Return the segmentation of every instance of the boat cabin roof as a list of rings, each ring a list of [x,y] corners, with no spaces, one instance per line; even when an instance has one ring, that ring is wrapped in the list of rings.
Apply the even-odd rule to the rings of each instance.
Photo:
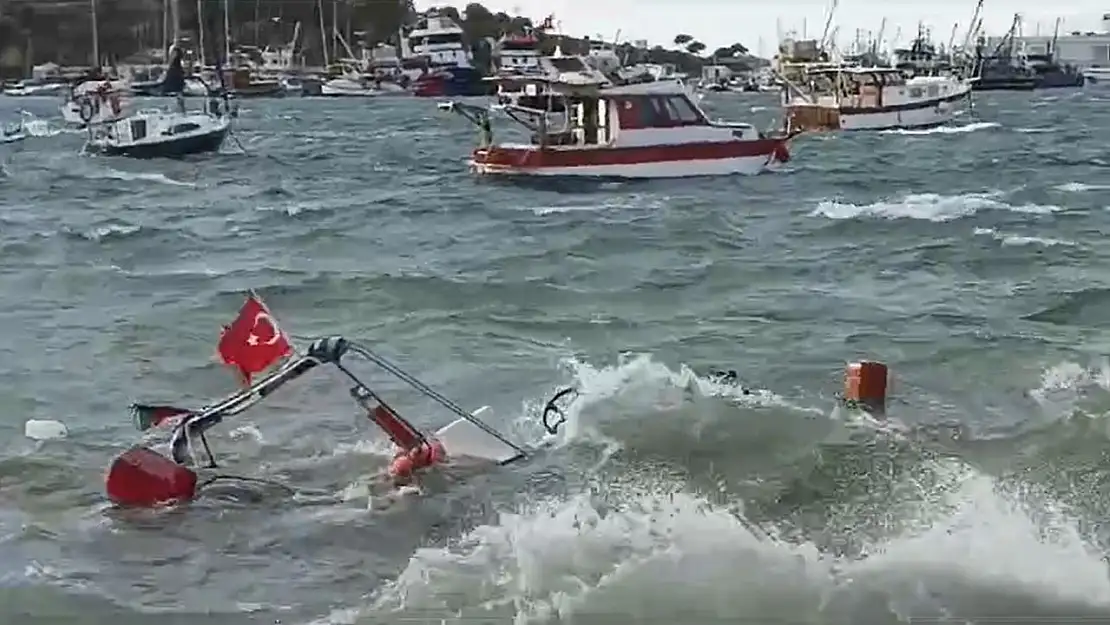
[[[527,77],[515,76],[496,76],[485,79],[496,82],[517,84],[524,83],[538,84],[555,91],[593,90],[613,83],[608,76],[588,64],[582,56],[546,56],[538,58],[535,74]]]
[[[815,68],[809,69],[810,73],[836,74],[837,73],[860,74],[902,74],[901,70],[897,68],[873,67],[867,67],[849,66],[847,67],[827,67]]]

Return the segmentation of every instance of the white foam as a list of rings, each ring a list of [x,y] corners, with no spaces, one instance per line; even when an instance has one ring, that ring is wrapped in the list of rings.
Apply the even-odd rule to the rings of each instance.
[[[806,622],[837,608],[886,599],[890,609],[909,617],[927,617],[982,592],[1013,592],[1104,609],[1110,607],[1110,587],[1101,558],[1084,543],[1072,520],[1049,502],[1029,504],[1004,493],[993,480],[960,465],[938,466],[932,493],[919,488],[916,522],[896,536],[871,542],[861,557],[849,559],[828,555],[809,542],[786,542],[745,522],[740,506],[720,506],[691,495],[672,492],[626,492],[618,502],[602,503],[588,495],[534,504],[530,509],[501,514],[495,523],[474,529],[451,547],[418,549],[396,580],[377,593],[366,607],[341,609],[314,623],[352,623],[364,618],[400,621],[414,617],[452,624],[486,620],[520,625],[604,614],[621,614],[623,618],[677,622],[693,614],[723,618],[742,614],[750,620]]]
[[[855,219],[865,217],[879,217],[887,219],[910,219],[945,222],[967,217],[984,210],[995,210],[1036,214],[1048,214],[1064,210],[1059,206],[1028,204],[1015,206],[1001,200],[1002,192],[944,195],[932,193],[912,194],[861,205],[835,200],[822,200],[810,215],[837,220]]]

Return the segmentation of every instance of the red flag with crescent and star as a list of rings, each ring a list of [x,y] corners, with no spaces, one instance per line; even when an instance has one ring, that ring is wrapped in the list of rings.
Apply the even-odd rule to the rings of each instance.
[[[269,310],[257,295],[252,292],[248,296],[237,317],[229,326],[225,326],[220,336],[217,351],[220,358],[224,364],[234,367],[239,374],[244,385],[249,385],[252,376],[265,370],[293,352],[292,346]]]

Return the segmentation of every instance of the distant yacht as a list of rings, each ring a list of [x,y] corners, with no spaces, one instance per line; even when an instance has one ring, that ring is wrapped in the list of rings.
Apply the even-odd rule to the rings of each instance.
[[[425,71],[413,84],[413,95],[429,97],[452,97],[481,95],[489,91],[489,87],[483,82],[481,73],[474,67],[472,55],[463,30],[451,17],[431,11],[419,20],[415,28],[406,37],[406,57],[420,59],[425,67]]]

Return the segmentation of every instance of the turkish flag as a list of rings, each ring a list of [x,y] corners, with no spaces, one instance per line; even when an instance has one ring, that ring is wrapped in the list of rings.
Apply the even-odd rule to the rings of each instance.
[[[278,324],[264,304],[255,294],[251,293],[231,325],[225,327],[221,335],[217,349],[219,356],[224,363],[237,369],[245,386],[249,385],[252,375],[262,372],[292,352],[292,346]]]

